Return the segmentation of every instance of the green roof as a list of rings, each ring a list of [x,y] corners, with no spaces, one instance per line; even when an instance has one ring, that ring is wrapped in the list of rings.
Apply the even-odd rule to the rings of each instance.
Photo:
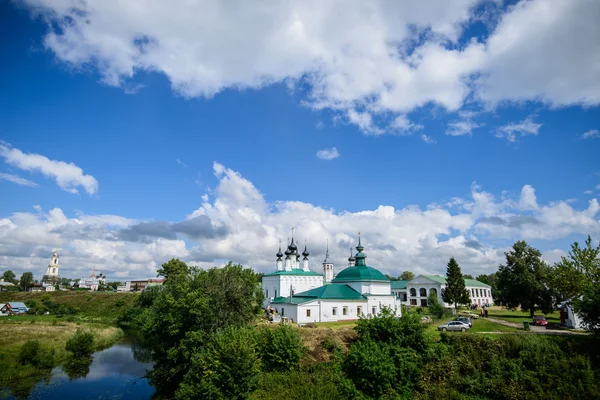
[[[406,289],[406,284],[410,281],[406,280],[394,280],[396,281],[391,281],[391,289],[397,289],[395,290],[402,289]]]
[[[289,297],[279,297],[274,299],[271,303],[285,303],[298,304],[319,299],[353,300],[367,300],[365,296],[345,284],[330,284],[299,293]]]
[[[465,283],[465,286],[472,287],[477,287],[490,288],[492,287],[482,282],[472,279],[464,279]],[[444,276],[436,275],[422,275],[425,277],[439,283],[446,284],[446,279]]]
[[[295,269],[290,270],[292,271],[284,271],[286,270],[271,272],[273,273],[266,274],[263,276],[291,276],[289,275],[296,276],[322,276],[322,274],[320,273],[315,272],[311,271],[304,271],[303,269],[297,268]]]
[[[379,271],[377,269],[364,265],[360,265],[356,266],[348,267],[343,270],[334,278],[332,282],[337,283],[347,282],[368,281],[378,281],[389,282],[389,279]]]

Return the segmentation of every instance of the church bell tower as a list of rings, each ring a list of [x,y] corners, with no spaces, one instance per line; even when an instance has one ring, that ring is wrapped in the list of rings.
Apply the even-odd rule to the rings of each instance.
[[[49,285],[55,285],[59,283],[60,279],[59,272],[58,273],[59,265],[59,259],[58,250],[57,247],[52,255],[50,263],[47,267],[47,273],[42,277],[42,282]]]

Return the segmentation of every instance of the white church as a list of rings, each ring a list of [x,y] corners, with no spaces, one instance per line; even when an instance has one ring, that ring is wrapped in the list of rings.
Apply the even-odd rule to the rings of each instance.
[[[356,255],[349,258],[349,266],[333,277],[333,264],[329,258],[328,247],[323,265],[323,274],[311,271],[309,267],[309,254],[305,245],[304,251],[300,254],[293,238],[286,251],[282,254],[280,248],[277,254],[276,271],[265,275],[262,279],[262,287],[265,297],[265,304],[282,316],[289,318],[292,322],[302,324],[307,323],[355,320],[362,316],[376,315],[385,307],[392,309],[397,315],[401,315],[400,300],[391,291],[391,282],[378,270],[366,265],[366,257],[359,235],[359,240]],[[281,259],[285,254],[285,261]]]

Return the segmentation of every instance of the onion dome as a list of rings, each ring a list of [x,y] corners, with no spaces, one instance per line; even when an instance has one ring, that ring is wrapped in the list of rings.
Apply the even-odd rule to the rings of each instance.
[[[282,256],[283,258],[283,253],[281,251],[281,244],[280,242],[279,249],[276,255],[278,260],[281,260]]]
[[[309,254],[307,250],[306,241],[305,242],[305,247],[303,252],[302,253],[303,258],[304,256],[304,260],[308,259]]]
[[[355,258],[352,253],[352,248],[350,248],[350,257],[348,259],[349,262],[354,262],[355,260]]]
[[[295,243],[294,244],[294,239],[292,235],[292,240],[289,246],[288,247],[288,251],[289,249],[292,253],[296,253],[297,251],[297,247]]]

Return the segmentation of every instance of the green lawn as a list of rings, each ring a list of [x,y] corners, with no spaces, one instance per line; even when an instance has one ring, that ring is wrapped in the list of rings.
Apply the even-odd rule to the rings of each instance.
[[[484,332],[518,332],[519,330],[515,328],[506,326],[487,320],[479,318],[481,319],[473,320],[473,326],[465,334],[478,334]],[[428,336],[434,340],[438,339],[440,333],[437,329],[438,326],[448,321],[450,321],[454,318],[444,318],[446,319],[436,320],[432,324],[428,324],[426,332]],[[461,334],[460,332],[456,332],[457,334]],[[449,333],[455,333],[454,331]]]
[[[316,326],[320,328],[332,328],[347,327],[351,327],[355,325],[357,321],[340,321],[336,322],[324,322],[316,323]]]
[[[499,319],[510,322],[521,324],[526,320],[531,322],[531,318],[529,312],[517,311],[509,310],[498,307],[493,307],[489,309],[489,317]],[[550,314],[545,314],[546,319],[549,323],[556,324],[560,324],[560,313],[556,311]],[[534,313],[537,315],[544,315],[542,312],[539,311]]]

